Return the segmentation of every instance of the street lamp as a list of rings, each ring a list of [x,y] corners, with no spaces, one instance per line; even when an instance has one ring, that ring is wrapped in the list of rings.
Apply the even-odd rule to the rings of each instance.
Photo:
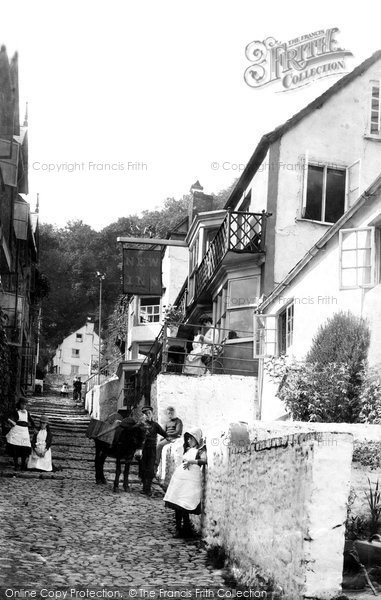
[[[99,280],[99,331],[98,354],[98,386],[100,383],[100,377],[101,371],[100,373],[101,365],[101,330],[102,308],[102,283],[106,276],[98,271],[97,270],[96,276]]]

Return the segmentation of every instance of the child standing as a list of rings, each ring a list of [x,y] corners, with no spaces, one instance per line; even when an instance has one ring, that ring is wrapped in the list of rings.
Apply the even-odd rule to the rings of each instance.
[[[192,531],[189,514],[200,514],[201,510],[202,486],[202,467],[207,464],[206,447],[201,445],[202,439],[202,431],[199,429],[194,429],[184,434],[184,451],[182,463],[176,468],[173,474],[166,493],[164,499],[166,507],[170,508],[175,510],[176,530],[175,537],[192,537]]]
[[[43,415],[40,419],[40,425],[38,430],[33,437],[32,442],[32,452],[29,458],[28,465],[28,469],[36,469],[44,471],[52,471],[52,461],[51,452],[52,436],[48,422],[48,417]]]
[[[13,457],[15,470],[20,470],[19,459],[21,457],[21,470],[27,470],[27,459],[31,451],[31,445],[29,427],[30,426],[34,429],[35,426],[32,418],[26,408],[27,406],[27,399],[21,396],[16,406],[16,409],[8,419],[8,421],[12,426],[12,427],[6,436],[7,444],[7,451],[9,455]]]

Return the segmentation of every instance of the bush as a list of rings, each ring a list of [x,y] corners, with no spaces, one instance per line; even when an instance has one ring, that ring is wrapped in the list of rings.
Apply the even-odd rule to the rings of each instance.
[[[348,365],[353,373],[360,373],[366,360],[370,341],[370,332],[366,322],[362,319],[350,313],[338,312],[323,325],[319,329],[313,340],[311,348],[306,358],[306,362],[317,364],[322,366],[328,363],[343,363]]]
[[[370,339],[370,333],[365,321],[349,313],[340,312],[336,314],[320,327],[313,341],[305,363],[291,365],[287,370],[287,375],[284,379],[278,391],[278,397],[283,400],[294,418],[299,420],[325,422],[358,422],[363,403],[362,388],[364,376],[364,370]]]
[[[373,370],[369,370],[364,374],[363,383],[360,395],[361,409],[359,416],[359,421],[364,423],[377,424],[381,424],[381,384],[379,371]]]
[[[284,382],[277,393],[278,397],[285,402],[287,408],[295,420],[319,422],[353,422],[353,408],[347,398],[350,385],[350,371],[347,365],[332,363],[320,368],[316,365],[306,363],[290,366]]]

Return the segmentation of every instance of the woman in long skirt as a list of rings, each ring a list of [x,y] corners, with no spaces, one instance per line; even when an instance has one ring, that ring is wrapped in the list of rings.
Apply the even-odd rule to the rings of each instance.
[[[14,469],[19,471],[19,457],[21,460],[21,470],[27,470],[27,459],[31,452],[31,445],[29,428],[30,426],[34,429],[35,426],[32,418],[26,408],[28,399],[21,397],[16,405],[16,409],[7,420],[13,426],[6,436],[7,444],[7,451],[14,461]]]
[[[194,429],[184,434],[184,452],[182,462],[175,470],[173,474],[166,493],[164,499],[166,507],[170,508],[175,510],[176,531],[175,537],[191,537],[193,533],[192,531],[189,514],[200,514],[201,510],[202,486],[203,482],[202,473],[202,467],[207,464],[206,448],[202,444],[202,431],[199,429]]]
[[[48,422],[48,418],[43,415],[40,419],[40,428],[34,435],[32,441],[32,451],[28,461],[28,469],[36,469],[44,471],[52,471],[52,459],[51,452],[52,436]]]

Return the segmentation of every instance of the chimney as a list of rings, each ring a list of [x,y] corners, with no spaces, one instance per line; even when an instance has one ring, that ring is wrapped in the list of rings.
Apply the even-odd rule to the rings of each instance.
[[[203,187],[198,180],[191,186],[190,191],[191,197],[188,208],[189,227],[196,215],[200,213],[214,210],[214,198],[212,195],[208,195],[203,192]]]

